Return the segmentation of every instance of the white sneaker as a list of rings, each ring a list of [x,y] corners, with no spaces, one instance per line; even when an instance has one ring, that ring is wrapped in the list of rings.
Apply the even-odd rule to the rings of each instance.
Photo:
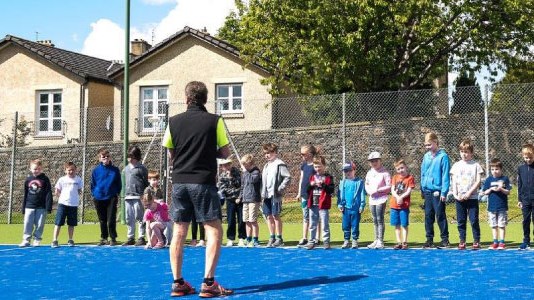
[[[358,242],[357,240],[353,240],[352,243],[352,247],[350,248],[354,249],[358,249]]]
[[[379,240],[376,240],[374,241],[370,244],[367,246],[367,248],[372,249],[376,249],[376,248],[378,241]]]
[[[377,241],[375,248],[376,249],[384,249],[384,243],[381,241]]]
[[[39,240],[35,240],[34,239],[33,244],[32,246],[36,247],[40,246],[41,241]]]
[[[243,240],[245,239],[239,239],[238,246],[241,247],[245,247],[246,245],[245,241]]]
[[[226,244],[226,246],[231,247],[233,246],[233,241],[232,240],[228,240]]]
[[[26,240],[22,241],[19,245],[19,247],[29,247],[30,245],[31,244],[27,241]]]
[[[340,247],[343,249],[345,249],[349,248],[349,240],[344,240],[344,242],[342,246]]]
[[[200,240],[197,245],[197,247],[204,247],[205,245],[205,241],[204,240]]]

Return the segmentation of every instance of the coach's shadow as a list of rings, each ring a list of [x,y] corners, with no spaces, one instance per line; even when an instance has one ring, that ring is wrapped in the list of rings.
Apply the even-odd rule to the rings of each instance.
[[[350,276],[330,277],[326,276],[322,276],[305,279],[290,280],[288,281],[276,283],[259,285],[247,286],[233,289],[238,294],[249,294],[262,292],[276,290],[280,290],[300,287],[311,286],[322,284],[330,284],[348,282],[359,280],[368,277],[365,275],[348,275]]]

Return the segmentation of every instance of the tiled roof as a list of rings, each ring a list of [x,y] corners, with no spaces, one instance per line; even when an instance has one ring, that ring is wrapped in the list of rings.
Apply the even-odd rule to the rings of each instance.
[[[236,57],[239,58],[239,50],[232,45],[222,40],[216,38],[207,33],[186,26],[184,29],[179,31],[165,39],[148,50],[141,55],[137,57],[130,62],[130,68],[140,63],[148,57],[176,41],[186,35],[191,35],[212,45],[223,50]],[[111,77],[123,72],[124,66],[120,67],[110,71],[108,74]],[[267,72],[267,70],[259,65],[253,64],[257,67]]]
[[[89,79],[111,83],[111,81],[106,74],[111,70],[114,70],[111,61],[101,59],[49,46],[10,35],[7,35],[4,39],[0,40],[0,46],[9,43],[22,47],[32,52],[50,62],[74,74],[86,79]]]

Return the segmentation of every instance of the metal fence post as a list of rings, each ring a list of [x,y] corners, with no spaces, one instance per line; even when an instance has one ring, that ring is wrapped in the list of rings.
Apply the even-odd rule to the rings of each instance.
[[[14,187],[15,165],[15,161],[17,142],[17,136],[18,114],[18,110],[15,114],[13,130],[13,141],[11,157],[10,183],[8,209],[8,217],[7,224],[11,224],[12,218],[13,196]]]
[[[88,108],[84,106],[83,117],[83,135],[82,158],[82,181],[85,186],[87,163],[87,157],[86,159],[87,151],[87,126]],[[85,220],[85,188],[83,194],[82,192],[81,203],[81,224],[83,224]]]
[[[484,117],[485,139],[485,156],[486,172],[487,177],[489,173],[489,122],[488,117],[489,95],[489,86],[486,84],[484,87],[484,97],[483,95],[484,103]]]
[[[342,95],[342,163],[343,165],[346,161],[346,95],[344,92]]]

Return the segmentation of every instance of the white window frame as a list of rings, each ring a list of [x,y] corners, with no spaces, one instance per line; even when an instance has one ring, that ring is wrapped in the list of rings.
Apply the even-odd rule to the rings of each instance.
[[[159,104],[163,104],[165,108],[169,102],[169,88],[166,84],[165,86],[144,86],[140,87],[140,104],[139,123],[140,133],[148,133],[153,132],[162,131],[164,126],[163,122],[166,116],[166,111],[159,111]],[[145,91],[152,91],[152,98],[145,98]],[[165,91],[164,98],[159,98],[163,90]],[[145,108],[151,107],[151,112],[145,112]],[[149,125],[150,122],[151,127],[145,127],[145,125]],[[153,121],[158,119],[160,121]],[[152,120],[151,122],[148,120]]]
[[[36,121],[35,128],[36,136],[62,136],[64,128],[63,121],[63,99],[62,90],[38,90],[36,93]],[[41,130],[41,122],[46,122],[47,126],[47,130]],[[44,94],[48,98],[46,103],[41,103],[41,98]],[[54,131],[54,124],[59,124],[59,128]],[[57,100],[56,95],[59,95],[59,102],[54,102]],[[46,107],[46,112],[41,110]],[[59,105],[59,111],[57,109]]]
[[[222,114],[237,113],[243,113],[244,101],[243,83],[220,83],[215,85],[216,95],[217,111]],[[228,96],[221,96],[219,92],[220,87],[228,87]],[[234,95],[234,88],[239,86],[242,94],[238,96]],[[239,100],[241,103],[240,108],[234,108],[234,101]],[[228,109],[223,109],[222,103],[226,101],[228,102]]]

